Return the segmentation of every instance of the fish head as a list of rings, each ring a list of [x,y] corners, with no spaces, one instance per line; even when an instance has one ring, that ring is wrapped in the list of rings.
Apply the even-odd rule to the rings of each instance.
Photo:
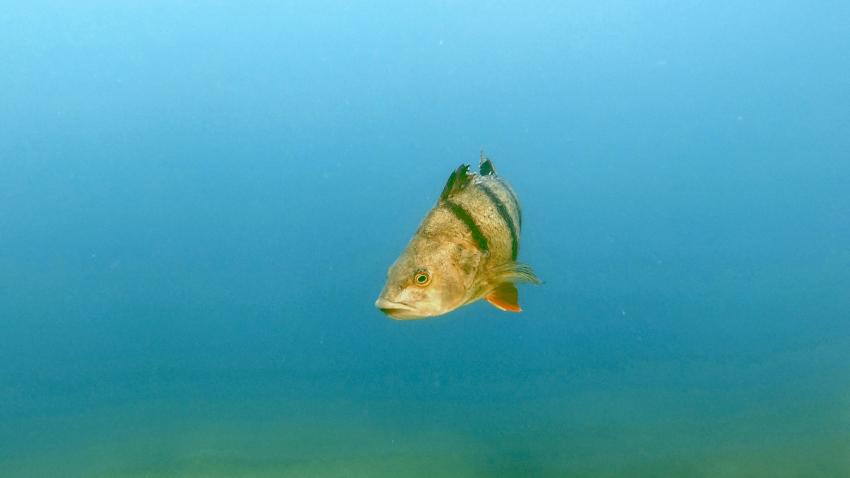
[[[467,292],[471,283],[471,271],[464,249],[457,245],[442,243],[422,244],[413,242],[408,248],[393,264],[388,271],[386,284],[374,305],[390,317],[397,320],[425,318],[437,316],[450,312],[466,303]]]

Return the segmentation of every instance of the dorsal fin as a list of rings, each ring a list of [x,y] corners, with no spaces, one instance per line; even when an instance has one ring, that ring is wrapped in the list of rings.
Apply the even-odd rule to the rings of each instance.
[[[495,175],[496,173],[495,169],[492,162],[486,155],[483,149],[480,154],[480,162],[479,171],[482,176],[491,175]]]
[[[446,200],[453,195],[464,188],[471,180],[471,176],[469,172],[470,165],[466,164],[461,164],[449,177],[440,197],[441,200]]]

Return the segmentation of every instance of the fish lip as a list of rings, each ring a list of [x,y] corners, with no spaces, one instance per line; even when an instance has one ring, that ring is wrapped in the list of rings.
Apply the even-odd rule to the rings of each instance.
[[[409,311],[415,310],[414,307],[402,302],[396,302],[392,301],[382,298],[378,298],[375,303],[375,306],[380,309],[392,309],[411,310]]]
[[[418,316],[415,308],[405,303],[391,301],[380,297],[375,303],[375,306],[385,314],[393,318],[399,319],[400,318],[409,318]]]

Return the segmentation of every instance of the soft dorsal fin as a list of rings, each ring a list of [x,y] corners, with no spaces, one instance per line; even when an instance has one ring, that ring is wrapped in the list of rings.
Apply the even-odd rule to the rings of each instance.
[[[522,310],[518,303],[518,291],[515,285],[511,283],[503,283],[484,298],[495,307],[503,311],[516,312],[521,312]]]
[[[486,155],[482,149],[480,156],[480,162],[479,171],[482,176],[491,175],[495,175],[496,173],[494,166],[492,162]]]
[[[466,164],[461,164],[449,177],[440,197],[441,200],[446,200],[453,195],[464,188],[471,180],[471,176],[469,172],[470,165]]]

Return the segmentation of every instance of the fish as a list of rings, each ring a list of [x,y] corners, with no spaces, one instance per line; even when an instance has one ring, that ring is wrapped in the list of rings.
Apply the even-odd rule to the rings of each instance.
[[[461,307],[483,299],[502,311],[521,312],[516,284],[521,283],[541,284],[540,280],[529,266],[517,261],[522,223],[522,212],[517,195],[508,183],[497,173],[492,161],[481,151],[478,173],[472,172],[469,164],[462,164],[451,173],[436,203],[422,221],[402,253],[388,269],[386,282],[375,304],[378,309],[391,318],[399,320],[434,317],[449,313]]]

